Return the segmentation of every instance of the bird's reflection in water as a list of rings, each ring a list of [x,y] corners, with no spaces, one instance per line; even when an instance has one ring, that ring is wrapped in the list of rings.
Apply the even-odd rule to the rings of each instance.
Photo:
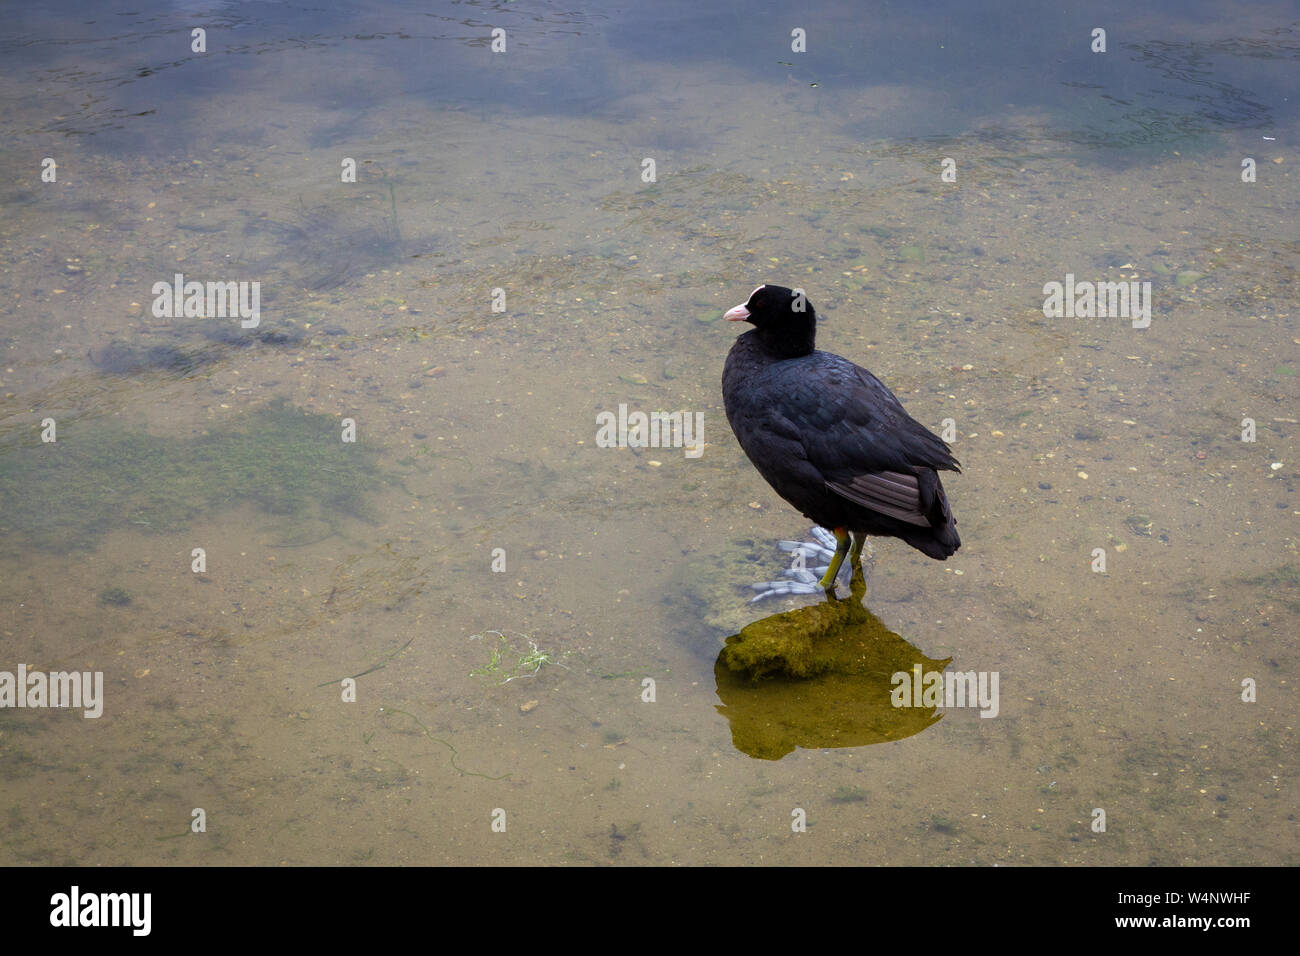
[[[855,747],[903,739],[926,729],[941,718],[935,707],[895,707],[891,700],[894,673],[911,674],[918,663],[925,672],[942,671],[952,659],[930,659],[884,624],[864,606],[865,582],[860,568],[853,575],[850,596],[770,616],[754,622],[727,640],[714,666],[721,712],[729,721],[735,748],[755,758],[777,760],[801,747],[809,749]]]

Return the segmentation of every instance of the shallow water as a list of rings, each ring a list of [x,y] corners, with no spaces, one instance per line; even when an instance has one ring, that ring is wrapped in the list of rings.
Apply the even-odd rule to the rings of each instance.
[[[604,4],[587,10],[525,3],[378,6],[358,15],[281,5],[152,4],[135,13],[8,11],[3,35],[4,217],[0,221],[0,669],[102,671],[105,712],[0,709],[0,863],[516,863],[1297,864],[1294,693],[1300,566],[1296,543],[1297,125],[1291,100],[1300,19],[1291,5],[1252,7],[1225,24],[1210,4],[1103,5],[1090,17],[891,10],[866,23],[853,5]],[[775,760],[739,748],[713,668],[726,638],[753,621],[818,599],[747,600],[786,560],[774,544],[808,530],[747,463],[723,418],[718,378],[736,328],[719,318],[763,280],[804,287],[822,319],[818,344],[872,369],[936,432],[950,418],[963,474],[945,479],[964,547],[936,563],[894,540],[876,541],[866,605],[922,662],[1001,675],[998,716],[951,709],[904,739],[843,747],[824,737]],[[151,289],[174,277],[261,282],[261,325],[250,335],[233,319],[155,318]],[[1116,318],[1044,318],[1043,286],[1077,280],[1151,282],[1151,327]],[[595,416],[618,408],[703,413],[705,449],[599,447]],[[776,724],[790,717],[788,684],[764,704]],[[189,52],[191,27],[207,26],[208,54]],[[1109,53],[1088,52],[1096,24],[1107,26]],[[343,703],[338,679],[354,674],[358,700]],[[808,53],[790,52],[792,28],[808,30]],[[344,157],[357,161],[357,183],[338,182]],[[490,51],[491,27],[506,29],[506,53]],[[206,833],[188,833],[193,808],[206,811]],[[808,833],[791,836],[794,809],[807,811]],[[944,157],[956,159],[957,183],[939,180]],[[1242,157],[1257,161],[1257,182],[1241,182]],[[45,156],[58,162],[57,183],[40,181]]]

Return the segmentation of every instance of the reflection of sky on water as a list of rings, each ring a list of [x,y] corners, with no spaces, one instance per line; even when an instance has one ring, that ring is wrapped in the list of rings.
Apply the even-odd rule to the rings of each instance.
[[[337,136],[355,130],[368,112],[409,99],[488,112],[632,118],[669,107],[675,115],[690,116],[692,96],[725,79],[771,85],[776,95],[795,96],[809,115],[865,140],[954,136],[971,129],[995,129],[1011,115],[1032,116],[1046,138],[1093,146],[1167,145],[1225,128],[1267,128],[1290,112],[1291,77],[1300,44],[1294,29],[1256,27],[1245,16],[1231,38],[1207,35],[1220,16],[1217,4],[1167,4],[1158,21],[1149,9],[1138,19],[1124,2],[1083,11],[1006,3],[997,11],[958,2],[922,9],[897,4],[869,12],[856,4],[779,4],[725,8],[676,2],[604,4],[586,13],[555,4],[448,4],[436,9],[392,4],[360,11],[278,4],[192,4],[125,14],[88,3],[81,15],[51,16],[39,8],[11,9],[1,49],[11,72],[26,71],[53,108],[45,132],[94,133],[128,151],[165,128],[174,144],[204,139],[190,128],[213,96],[272,86],[286,106],[297,102],[338,111]],[[489,34],[497,26],[507,31],[508,57],[489,52]],[[189,52],[189,29],[206,28],[208,53]],[[791,54],[789,30],[806,29],[808,53]],[[1107,29],[1107,54],[1091,53],[1093,27]]]

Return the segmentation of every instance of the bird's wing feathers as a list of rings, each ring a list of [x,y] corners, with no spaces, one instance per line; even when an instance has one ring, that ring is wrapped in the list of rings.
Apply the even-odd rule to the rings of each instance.
[[[805,359],[792,360],[816,366],[816,374],[791,375],[787,370],[779,378],[780,388],[765,388],[761,405],[773,416],[770,425],[777,431],[802,440],[808,459],[823,471],[829,480],[847,481],[857,475],[890,470],[909,475],[916,466],[941,470],[959,470],[947,444],[911,417],[889,390],[871,373],[838,356],[816,351]]]
[[[839,495],[864,507],[914,525],[929,527],[932,523],[918,507],[921,501],[919,481],[917,475],[888,471],[857,475],[846,483],[827,481],[826,486]]]
[[[947,503],[935,501],[943,495],[934,470],[959,470],[959,465],[944,442],[911,417],[884,384],[871,373],[838,356],[817,351],[803,360],[815,364],[817,375],[781,375],[782,392],[769,391],[764,400],[769,435],[778,435],[803,453],[795,455],[821,474],[826,487],[842,497],[875,511],[918,526],[930,526]]]

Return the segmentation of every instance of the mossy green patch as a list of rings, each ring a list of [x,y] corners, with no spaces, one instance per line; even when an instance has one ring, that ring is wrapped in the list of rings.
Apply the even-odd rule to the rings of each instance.
[[[866,802],[869,796],[860,787],[847,786],[840,786],[830,795],[830,802],[843,804],[845,803]]]
[[[306,412],[280,400],[251,411],[232,423],[191,438],[165,438],[103,420],[82,419],[61,424],[57,443],[7,441],[0,449],[0,534],[24,545],[58,552],[90,547],[106,532],[131,525],[157,534],[181,531],[194,519],[248,501],[267,514],[293,521],[337,522],[343,516],[375,520],[367,496],[377,484],[388,481],[363,445],[341,442],[339,421],[330,416]]]
[[[899,740],[922,731],[941,718],[933,706],[894,706],[895,674],[910,674],[918,664],[924,672],[942,671],[951,661],[931,659],[889,629],[861,603],[866,591],[861,571],[857,569],[848,599],[827,601],[755,621],[727,640],[713,668],[721,705],[717,710],[728,718],[735,748],[755,758],[776,760],[800,747],[808,749],[852,747]]]
[[[957,824],[952,820],[942,815],[935,814],[930,817],[929,828],[934,831],[945,834],[955,834],[959,828]]]
[[[1286,588],[1300,588],[1300,565],[1289,563],[1285,563],[1269,571],[1257,575],[1247,576],[1242,578],[1243,583],[1265,587],[1271,590]]]
[[[104,589],[100,595],[100,600],[102,604],[117,606],[128,606],[132,603],[132,599],[129,593],[121,587],[112,586]]]
[[[1293,612],[1300,613],[1300,565],[1292,563],[1284,563],[1269,571],[1256,575],[1241,578],[1242,583],[1263,588],[1269,597],[1279,602]]]

